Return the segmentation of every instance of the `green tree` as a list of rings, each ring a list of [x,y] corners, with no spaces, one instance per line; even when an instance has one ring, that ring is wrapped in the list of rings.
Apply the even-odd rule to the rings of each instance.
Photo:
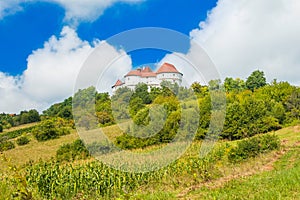
[[[105,112],[97,112],[96,114],[99,122],[101,126],[103,126],[112,125],[114,122],[113,116],[109,113]]]
[[[215,79],[217,80],[210,80],[208,83],[209,90],[217,90],[221,89],[221,80],[219,79]]]
[[[45,116],[52,117],[60,117],[66,119],[73,119],[72,110],[72,97],[70,97],[61,102],[62,103],[57,103],[51,106],[47,110],[43,111],[43,113]]]
[[[149,115],[149,108],[146,107],[138,111],[136,115],[134,116],[133,120],[135,124],[140,125],[148,125],[150,120]]]
[[[144,83],[139,83],[135,88],[135,93],[134,91],[133,97],[137,97],[141,98],[144,104],[150,104],[152,102],[151,99],[151,98],[148,91],[148,86]]]
[[[236,78],[238,79],[229,78],[225,78],[224,83],[224,85],[226,92],[234,91],[239,92],[237,91],[241,91],[245,89],[245,83],[242,79]]]
[[[150,93],[149,93],[152,103],[154,101],[156,97],[160,95],[162,92],[161,88],[157,87],[151,87]]]
[[[199,97],[203,97],[208,95],[208,86],[204,86],[197,82],[194,82],[191,86],[191,88],[197,96],[199,99]]]
[[[37,110],[33,109],[31,111],[30,109],[28,113],[29,117],[29,121],[30,123],[35,122],[41,121],[40,120],[40,116]]]
[[[291,118],[295,119],[300,120],[300,90],[299,88],[295,90],[290,96],[287,101],[286,105],[288,110],[288,114]]]
[[[129,107],[129,113],[132,118],[137,114],[139,110],[143,109],[146,106],[143,103],[143,101],[141,97],[137,96],[132,96],[134,97],[130,100]]]
[[[69,122],[61,118],[51,118],[53,119],[48,119],[41,122],[36,128],[33,132],[34,137],[39,141],[44,141],[57,138],[60,136],[69,134],[70,133],[71,125]]]
[[[263,71],[255,70],[257,71],[253,71],[251,75],[247,78],[246,82],[246,86],[248,90],[254,91],[254,90],[264,86],[266,85],[266,79]]]

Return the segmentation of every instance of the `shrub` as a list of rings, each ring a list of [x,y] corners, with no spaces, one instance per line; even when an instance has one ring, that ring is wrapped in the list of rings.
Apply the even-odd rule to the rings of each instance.
[[[44,141],[57,138],[60,136],[69,134],[71,129],[70,124],[69,122],[61,118],[54,118],[52,119],[48,119],[41,122],[33,132],[33,134],[38,141]]]
[[[21,137],[16,140],[16,143],[20,146],[28,144],[30,141],[30,139],[28,137],[24,136]]]
[[[266,134],[264,135],[258,136],[246,139],[238,142],[236,147],[234,147],[229,151],[228,156],[228,160],[231,162],[237,162],[253,157],[257,156],[260,153],[262,153],[281,148],[280,147],[280,142],[279,137],[275,135]]]
[[[0,133],[4,132],[3,131],[3,127],[4,126],[0,125]]]
[[[56,159],[59,161],[71,161],[80,159],[84,159],[88,157],[89,157],[89,153],[83,142],[79,138],[72,143],[70,144],[65,144],[61,146],[60,147],[57,151],[56,154]]]
[[[15,148],[15,146],[13,142],[9,141],[4,141],[0,142],[0,152],[8,150]]]
[[[31,126],[33,127],[24,128],[8,132],[4,133],[0,135],[0,141],[2,141],[16,138],[22,135],[23,134],[29,133],[33,131],[36,127],[37,126]]]

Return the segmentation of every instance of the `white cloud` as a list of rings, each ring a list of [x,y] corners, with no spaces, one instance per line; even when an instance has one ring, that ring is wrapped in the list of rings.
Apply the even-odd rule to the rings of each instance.
[[[103,14],[104,10],[109,7],[115,3],[119,2],[130,3],[136,3],[144,0],[0,0],[0,19],[8,15],[10,15],[22,10],[23,10],[23,6],[27,3],[38,2],[46,2],[59,4],[61,6],[65,9],[65,21],[73,25],[77,25],[78,22],[83,21],[93,21]]]
[[[198,29],[193,30],[190,34],[192,38],[203,46],[216,65],[223,77],[231,76],[245,78],[254,70],[259,69],[264,71],[269,81],[276,77],[279,80],[286,80],[298,85],[300,85],[300,81],[299,77],[300,71],[300,62],[299,58],[300,52],[300,26],[299,22],[300,16],[300,0],[238,0],[219,0],[217,5],[209,14],[205,22],[201,22]]]
[[[119,65],[127,66],[127,68],[131,68],[131,59],[122,51],[118,51],[109,45],[104,41],[100,42],[96,40],[94,46],[85,41],[83,41],[79,38],[74,30],[68,27],[64,27],[59,38],[53,36],[45,43],[43,48],[34,51],[27,59],[28,63],[27,68],[21,76],[14,77],[0,72],[0,112],[18,112],[25,109],[36,108],[41,111],[53,103],[64,99],[72,95],[77,76],[84,62],[95,48],[101,44],[105,44],[104,46],[107,50],[107,54],[115,55],[119,55],[123,57],[122,61]],[[107,84],[111,86],[116,80],[116,76],[111,76],[106,78]],[[116,67],[116,75],[121,74],[117,70],[119,69]],[[120,68],[122,74],[125,68]]]
[[[0,19],[1,19],[6,16],[9,15],[13,14],[23,9],[22,8],[19,4],[21,1],[19,0],[2,0],[4,1],[0,1]]]
[[[78,0],[54,0],[52,1],[56,2],[65,8],[66,11],[65,20],[70,21],[77,22],[77,20],[89,21],[93,21],[103,14],[104,10],[109,7],[113,4],[118,2],[133,3],[139,2],[142,0],[86,0],[82,1]]]

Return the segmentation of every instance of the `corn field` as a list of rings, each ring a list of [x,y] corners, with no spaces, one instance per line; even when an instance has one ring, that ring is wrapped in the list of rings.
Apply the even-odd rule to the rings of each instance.
[[[172,184],[173,177],[188,176],[196,180],[201,181],[210,179],[216,172],[214,166],[216,155],[201,159],[196,157],[176,161],[170,165],[157,171],[140,173],[133,173],[120,171],[112,168],[100,162],[95,161],[77,165],[71,164],[61,164],[58,162],[41,162],[37,164],[27,166],[25,171],[27,184],[31,188],[35,189],[42,198],[49,199],[71,199],[81,194],[85,194],[109,199],[121,196],[125,196],[136,189],[149,184],[154,184],[165,183],[170,184],[176,187],[176,181]]]

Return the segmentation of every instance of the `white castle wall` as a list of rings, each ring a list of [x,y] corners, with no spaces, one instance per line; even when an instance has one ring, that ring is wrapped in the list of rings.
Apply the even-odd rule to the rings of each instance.
[[[144,83],[148,85],[149,91],[151,87],[160,87],[161,82],[164,81],[169,81],[174,84],[174,83],[178,83],[176,84],[181,85],[182,81],[182,74],[180,73],[168,72],[166,73],[160,73],[155,77],[142,77],[134,75],[130,75],[125,77],[124,84],[120,86],[117,86],[113,88],[113,92],[122,87],[127,87],[133,90],[134,90],[136,85],[140,83]]]

